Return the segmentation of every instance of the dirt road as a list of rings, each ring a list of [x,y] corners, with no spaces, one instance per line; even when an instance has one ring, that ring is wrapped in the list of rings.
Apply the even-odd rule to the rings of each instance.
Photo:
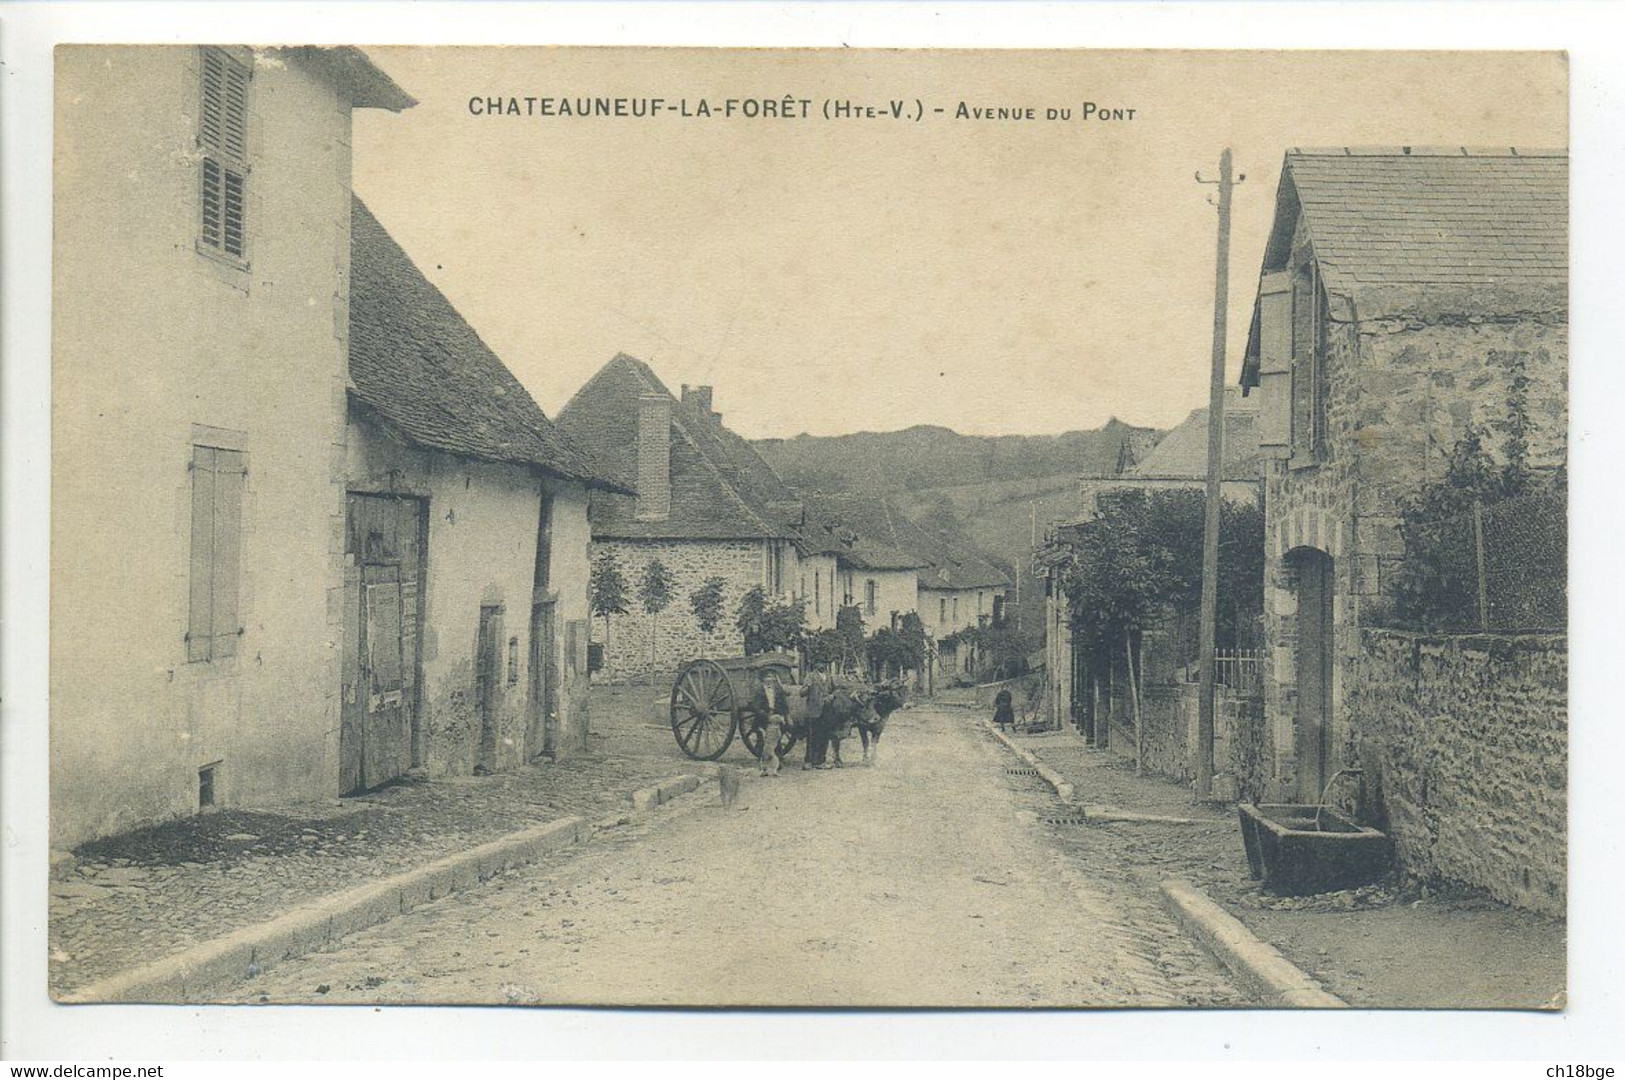
[[[748,779],[735,806],[723,808],[714,794],[691,796],[645,820],[611,830],[558,864],[539,866],[431,904],[345,940],[336,950],[278,964],[243,989],[246,1000],[288,1001],[793,1006],[1144,1006],[1245,1004],[1245,1000],[1209,960],[1179,933],[1149,888],[1114,875],[1096,879],[1056,842],[1055,830],[1078,827],[1041,822],[1058,810],[1051,793],[1035,778],[1008,773],[1017,763],[966,712],[918,708],[894,716],[878,766]]]

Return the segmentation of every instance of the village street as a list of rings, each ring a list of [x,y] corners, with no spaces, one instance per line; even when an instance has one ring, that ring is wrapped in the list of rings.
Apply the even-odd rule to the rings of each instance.
[[[722,807],[712,787],[600,836],[565,861],[543,864],[439,901],[346,939],[338,949],[278,964],[241,991],[247,1000],[324,1002],[549,1003],[777,1006],[1117,1006],[1240,1005],[1247,1001],[1162,911],[1153,884],[1123,877],[1097,878],[1058,845],[1057,827],[1038,820],[1058,806],[1037,779],[1007,772],[1018,764],[967,711],[926,706],[894,715],[878,767],[803,773],[798,765],[773,779],[748,778],[733,808]]]

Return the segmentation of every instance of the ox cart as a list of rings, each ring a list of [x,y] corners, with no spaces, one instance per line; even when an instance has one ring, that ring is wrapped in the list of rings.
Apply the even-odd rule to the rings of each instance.
[[[769,653],[751,657],[722,659],[699,659],[684,664],[675,677],[670,700],[670,726],[682,752],[694,760],[716,761],[728,750],[737,735],[753,757],[760,757],[762,732],[743,721],[743,712],[757,681],[767,672],[774,672],[788,689],[794,685],[799,665],[797,657],[788,653]],[[787,732],[778,749],[780,757],[787,753],[798,737]]]

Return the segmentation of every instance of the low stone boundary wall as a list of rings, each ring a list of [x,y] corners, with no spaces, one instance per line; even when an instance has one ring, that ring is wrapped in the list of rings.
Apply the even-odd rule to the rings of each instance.
[[[1142,691],[1140,709],[1144,729],[1142,747],[1144,769],[1183,782],[1195,779],[1198,748],[1199,688],[1195,683],[1149,684]],[[1233,778],[1224,797],[1257,801],[1262,799],[1268,774],[1268,750],[1261,697],[1220,686],[1216,690],[1214,762],[1216,774]],[[1132,759],[1135,752],[1132,705],[1124,692],[1113,696],[1108,748],[1117,755]]]
[[[1361,662],[1347,690],[1354,759],[1365,771],[1368,810],[1375,825],[1392,835],[1402,870],[1413,879],[1469,885],[1507,904],[1561,918],[1566,906],[1567,706],[1567,643],[1564,635],[1423,635],[1383,630],[1365,630]]]

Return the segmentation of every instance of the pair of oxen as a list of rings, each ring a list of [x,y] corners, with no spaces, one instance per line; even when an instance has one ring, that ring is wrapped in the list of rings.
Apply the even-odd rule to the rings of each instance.
[[[746,722],[759,729],[769,723],[768,702],[772,701],[771,711],[781,717],[782,733],[777,746],[777,756],[783,760],[798,741],[807,740],[806,766],[818,768],[843,767],[841,743],[855,730],[862,741],[863,764],[870,765],[877,759],[879,742],[889,716],[903,706],[907,696],[902,682],[889,681],[877,684],[855,679],[825,678],[824,688],[796,684],[780,685],[775,689],[765,676],[746,711]]]

